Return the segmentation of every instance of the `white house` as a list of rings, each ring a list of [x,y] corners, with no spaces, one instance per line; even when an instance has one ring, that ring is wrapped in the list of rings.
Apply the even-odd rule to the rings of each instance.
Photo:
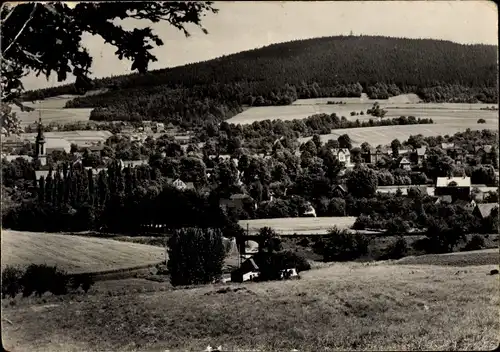
[[[339,162],[343,163],[346,168],[350,168],[354,166],[351,161],[351,157],[349,149],[345,148],[333,148],[331,150],[333,154],[337,159]]]

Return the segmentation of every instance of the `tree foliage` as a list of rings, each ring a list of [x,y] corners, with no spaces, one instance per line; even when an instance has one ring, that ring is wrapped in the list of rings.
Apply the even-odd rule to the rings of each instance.
[[[169,255],[168,268],[172,285],[176,286],[181,285],[206,284],[211,282],[220,277],[225,256],[225,250],[222,237],[222,232],[218,229],[183,228],[176,231],[170,238],[168,244],[168,253]]]

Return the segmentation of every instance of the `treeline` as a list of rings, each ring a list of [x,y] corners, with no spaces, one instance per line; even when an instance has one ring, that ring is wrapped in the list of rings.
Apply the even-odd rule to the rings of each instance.
[[[20,205],[3,214],[3,226],[13,229],[35,231],[79,231],[95,229],[103,229],[108,231],[132,233],[143,230],[145,225],[160,224],[172,229],[190,226],[224,228],[227,224],[226,219],[219,209],[218,201],[192,191],[180,191],[169,185],[159,172],[148,167],[128,168],[121,169],[117,162],[94,176],[91,170],[86,170],[81,167],[62,164],[57,170],[50,170],[48,176],[33,182],[31,189],[32,196],[22,201]]]
[[[110,88],[109,92],[92,96],[80,97],[68,103],[66,107],[97,107],[91,119],[100,120],[137,119],[141,118],[178,123],[196,123],[208,119],[224,120],[241,111],[243,106],[288,105],[298,98],[335,97],[358,97],[365,91],[370,98],[384,99],[398,94],[416,93],[426,101],[447,102],[477,102],[496,103],[498,96],[496,86],[497,67],[495,46],[483,45],[463,45],[445,41],[422,39],[406,39],[365,36],[337,36],[280,43],[203,62],[149,72],[145,74],[135,74],[97,79],[93,81],[94,88]],[[75,89],[73,84],[49,89],[27,92],[24,99],[31,100],[61,94],[73,94]]]

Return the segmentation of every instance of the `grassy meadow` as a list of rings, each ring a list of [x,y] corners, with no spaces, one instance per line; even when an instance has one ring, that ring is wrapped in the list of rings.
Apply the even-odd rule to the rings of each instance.
[[[39,264],[55,265],[71,273],[112,270],[157,263],[165,260],[165,254],[164,249],[160,247],[134,243],[122,242],[107,239],[48,233],[37,233],[6,230],[1,231],[1,260],[2,268],[6,265],[15,265],[24,266],[32,263]]]
[[[499,277],[489,275],[490,270],[498,267],[498,258],[488,263],[474,263],[480,255],[491,251],[477,251],[466,266],[442,265],[428,265],[429,262],[405,264],[404,260],[373,263],[348,263],[320,264],[318,268],[301,274],[301,279],[295,281],[216,285],[172,290],[169,284],[136,279],[98,282],[87,296],[50,297],[3,302],[3,343],[8,350],[45,351],[126,351],[203,350],[209,345],[213,347],[221,345],[223,350],[288,351],[294,348],[303,351],[376,350],[491,350],[498,346],[500,323],[498,317]],[[462,253],[461,257],[467,257],[470,253]]]
[[[284,218],[265,219],[243,220],[239,220],[239,225],[246,230],[248,225],[249,234],[257,233],[262,227],[270,227],[272,228],[281,235],[306,234],[326,234],[330,228],[335,226],[339,228],[346,229],[351,228],[357,217],[347,217],[324,217]]]

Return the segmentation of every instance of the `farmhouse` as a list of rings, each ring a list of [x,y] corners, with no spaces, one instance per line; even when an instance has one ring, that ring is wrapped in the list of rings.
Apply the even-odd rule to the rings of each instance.
[[[167,178],[167,183],[172,186],[179,190],[194,190],[195,188],[193,182],[184,182],[178,178],[174,180],[173,178]]]
[[[409,160],[404,156],[400,156],[398,162],[399,168],[410,171],[411,169],[411,164]]]
[[[350,152],[348,148],[332,148],[331,150],[334,156],[339,162],[343,163],[344,167],[349,168],[354,167],[354,166],[351,162],[351,157]]]
[[[454,148],[455,146],[455,144],[453,143],[441,143],[441,149],[445,150],[449,150]]]
[[[416,148],[410,155],[410,161],[411,161],[419,165],[421,165],[425,159],[426,157],[427,148],[426,146],[422,146],[424,147]]]
[[[481,203],[476,205],[473,211],[473,214],[478,217],[478,218],[483,219],[487,218],[491,213],[493,209],[499,206],[498,203]]]
[[[248,195],[244,194],[235,194],[227,198],[221,198],[219,202],[220,207],[224,210],[228,210],[228,209],[244,211],[245,207],[252,207],[257,210],[257,205],[253,198]]]
[[[468,200],[470,195],[471,187],[471,181],[470,177],[438,177],[436,183],[435,191],[435,195],[438,196],[448,195],[452,197],[453,201],[460,199],[464,200]]]
[[[255,262],[253,258],[249,258],[241,264],[240,268],[237,269],[231,272],[231,282],[240,282],[250,281],[259,277],[260,273],[259,266]]]

